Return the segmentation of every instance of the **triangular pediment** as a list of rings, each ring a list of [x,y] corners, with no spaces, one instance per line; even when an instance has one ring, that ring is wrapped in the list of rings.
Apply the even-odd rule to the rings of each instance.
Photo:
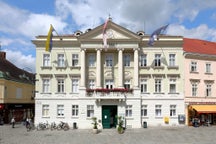
[[[140,36],[129,30],[121,26],[114,23],[110,20],[107,23],[105,30],[105,33],[108,40],[110,39],[115,40],[126,40],[131,41],[129,40],[138,41],[142,38]],[[104,27],[105,24],[103,24],[99,26],[81,35],[80,35],[78,39],[85,41],[90,41],[99,40],[103,39],[103,35]]]

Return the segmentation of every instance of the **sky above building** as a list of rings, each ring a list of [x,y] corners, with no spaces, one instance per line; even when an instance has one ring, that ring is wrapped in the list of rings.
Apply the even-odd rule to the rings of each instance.
[[[166,35],[178,35],[190,38],[200,39],[209,41],[216,42],[216,0],[108,0],[32,0],[0,0],[0,38],[1,50],[7,52],[7,59],[20,68],[33,72],[35,72],[35,47],[32,43],[31,40],[35,39],[35,36],[42,35],[47,35],[51,23],[59,35],[63,34],[72,34],[78,30],[84,31],[89,28],[94,28],[104,23],[106,19],[110,16],[114,22],[134,32],[142,30],[147,34],[151,34],[155,30],[162,26],[169,24],[168,28],[166,30]]]

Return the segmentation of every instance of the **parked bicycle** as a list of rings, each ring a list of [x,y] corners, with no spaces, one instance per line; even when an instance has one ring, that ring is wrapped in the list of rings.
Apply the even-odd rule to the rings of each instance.
[[[37,130],[42,130],[49,129],[49,127],[48,120],[46,123],[42,123],[42,122],[37,125]]]
[[[67,130],[69,130],[69,126],[68,123],[60,121],[60,122],[57,127],[57,130],[62,130],[62,129],[66,131]]]
[[[50,128],[52,130],[56,130],[58,127],[58,125],[54,122],[52,122]]]

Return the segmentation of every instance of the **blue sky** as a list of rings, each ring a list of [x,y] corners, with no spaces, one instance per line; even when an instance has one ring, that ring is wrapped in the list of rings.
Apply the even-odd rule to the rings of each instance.
[[[165,34],[172,35],[180,35],[189,38],[201,39],[216,42],[216,0],[136,0],[90,0],[0,0],[1,9],[0,10],[0,37],[1,49],[7,52],[7,59],[20,68],[35,72],[35,47],[31,41],[38,35],[47,35],[51,23],[59,34],[71,34],[78,30],[84,31],[89,28],[93,28],[103,23],[107,18],[109,14],[110,14],[114,22],[125,27],[134,32],[141,30],[144,30],[147,34],[151,34],[156,29],[166,24],[170,24]]]

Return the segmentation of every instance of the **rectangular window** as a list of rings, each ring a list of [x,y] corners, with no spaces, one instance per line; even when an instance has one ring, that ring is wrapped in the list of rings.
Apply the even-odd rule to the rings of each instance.
[[[64,79],[58,79],[57,82],[57,92],[60,93],[64,93]]]
[[[50,54],[43,54],[43,66],[46,67],[51,66],[50,61]]]
[[[77,54],[72,54],[72,66],[78,66],[79,55]]]
[[[49,105],[45,104],[47,105],[42,105],[42,116],[44,117],[48,117],[49,115]]]
[[[43,79],[42,82],[43,82],[42,86],[43,84],[42,91],[44,93],[49,93],[50,91],[50,79]]]
[[[16,91],[16,99],[21,99],[22,97],[22,88],[17,88]]]
[[[111,55],[106,55],[105,59],[106,67],[112,67],[113,65],[113,56]]]
[[[142,105],[141,110],[141,116],[143,117],[147,116],[147,105]]]
[[[141,79],[140,85],[141,89],[141,93],[147,93],[147,79]]]
[[[172,93],[176,93],[176,79],[170,79],[170,85],[169,89],[170,87],[169,92]]]
[[[89,54],[89,67],[94,67],[95,65],[95,55],[91,54],[90,56]]]
[[[72,81],[72,93],[78,93],[79,91],[79,79],[77,79],[73,78]]]
[[[94,89],[95,87],[95,80],[91,79],[89,81],[89,87],[90,89]]]
[[[58,67],[65,67],[65,65],[64,54],[58,54]]]
[[[192,85],[192,96],[197,96],[197,90],[198,88],[197,83],[193,82]]]
[[[154,66],[157,67],[161,66],[161,54],[155,54]]]
[[[170,114],[171,118],[172,116],[176,116],[176,105],[170,105]]]
[[[77,105],[72,105],[72,116],[75,116],[73,117],[78,116],[79,108],[79,106]]]
[[[156,117],[160,117],[162,114],[162,109],[161,111],[162,106],[160,105],[155,105],[155,115]]]
[[[206,84],[206,96],[211,96],[211,89],[212,85],[210,84]]]
[[[190,67],[191,72],[197,72],[197,62],[191,62],[191,69]]]
[[[64,105],[57,105],[57,116],[64,116]]]
[[[128,54],[124,54],[123,59],[124,65],[125,67],[129,67],[130,65],[130,55]]]
[[[87,105],[87,117],[93,117],[94,115],[94,105]]]
[[[211,64],[210,63],[206,63],[206,73],[211,73]]]
[[[141,56],[140,54],[140,66],[142,67],[146,67],[147,65],[147,55],[146,54],[142,54]]]
[[[169,54],[169,66],[175,66],[175,54]]]
[[[132,117],[132,105],[127,105],[126,108],[126,117]]]
[[[124,85],[125,90],[126,89],[130,89],[130,80],[125,80]]]
[[[113,89],[113,80],[106,80],[105,83],[106,89]]]
[[[161,79],[155,79],[155,93],[161,93]]]

